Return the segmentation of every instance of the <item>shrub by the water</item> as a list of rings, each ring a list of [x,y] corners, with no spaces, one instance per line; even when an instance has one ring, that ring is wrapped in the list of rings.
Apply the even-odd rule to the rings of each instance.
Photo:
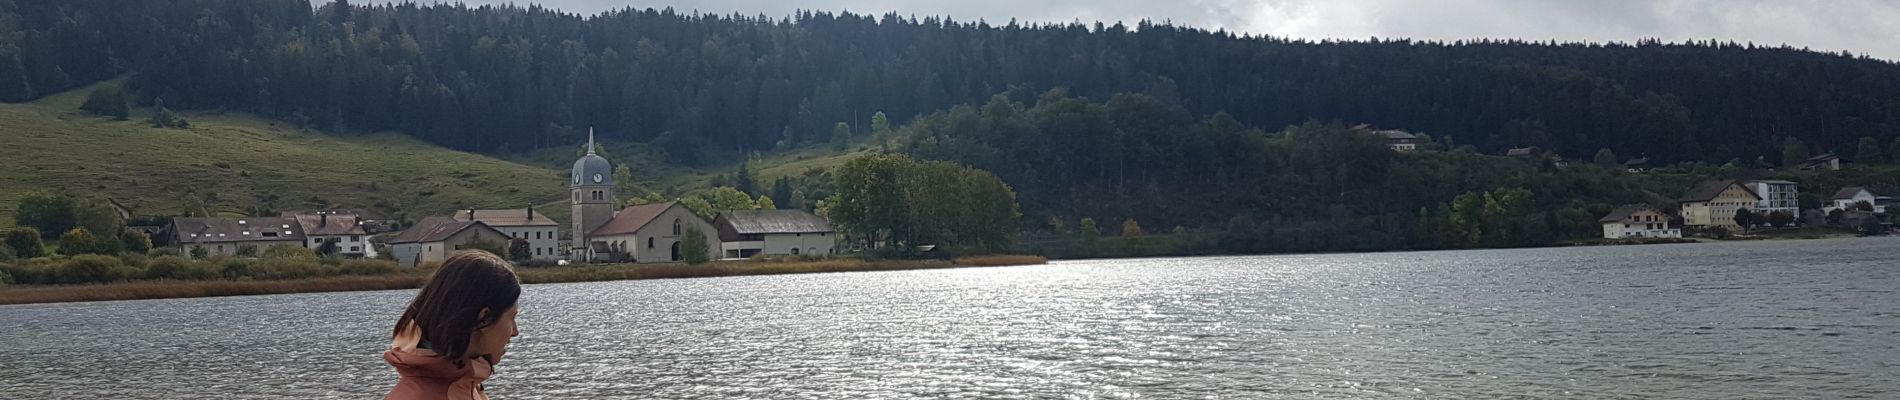
[[[125,266],[119,258],[110,256],[88,254],[75,256],[69,259],[56,270],[55,274],[57,283],[101,283],[115,281],[127,276],[127,272],[138,273],[136,269]]]
[[[345,261],[337,268],[341,274],[352,275],[360,275],[367,276],[374,275],[391,274],[399,272],[398,266],[393,262],[381,260],[373,260],[363,259],[361,260],[351,260]]]
[[[9,285],[14,283],[14,282],[10,274],[8,274],[5,268],[0,268],[0,285]]]
[[[287,258],[266,258],[259,261],[252,267],[250,276],[257,279],[295,279],[331,275],[325,271],[331,269],[312,261]]]
[[[140,269],[142,270],[147,268],[150,258],[142,254],[137,254],[127,253],[118,255],[118,257],[124,265]]]
[[[17,227],[7,233],[5,246],[11,248],[19,258],[28,259],[39,257],[46,255],[45,248],[41,238],[41,233],[36,229],[29,227]]]
[[[317,254],[313,251],[307,248],[296,245],[275,245],[265,250],[261,258],[274,259],[298,259],[312,261],[317,260]]]
[[[143,232],[133,231],[126,231],[121,234],[119,239],[122,243],[122,247],[125,251],[130,252],[143,254],[151,249],[153,244],[149,236]]]
[[[40,258],[25,259],[10,263],[0,264],[0,271],[4,271],[13,277],[15,283],[24,284],[41,284],[52,283],[53,271],[58,264],[51,258]]]
[[[247,260],[235,258],[227,258],[213,262],[218,266],[219,271],[225,278],[235,279],[247,277],[251,276],[251,263]]]
[[[174,256],[163,256],[152,260],[147,264],[144,277],[148,279],[203,280],[217,279],[221,277],[220,271],[209,262],[188,260],[182,257]]]
[[[123,249],[123,245],[116,236],[104,237],[97,236],[84,228],[73,228],[61,236],[59,241],[61,253],[67,255],[98,254],[119,254]]]

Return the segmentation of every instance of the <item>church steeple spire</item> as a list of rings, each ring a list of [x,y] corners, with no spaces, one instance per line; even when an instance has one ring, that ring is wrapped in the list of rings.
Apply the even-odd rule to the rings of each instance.
[[[596,155],[595,145],[594,134],[594,129],[590,125],[589,132],[589,140],[587,146],[587,155]]]

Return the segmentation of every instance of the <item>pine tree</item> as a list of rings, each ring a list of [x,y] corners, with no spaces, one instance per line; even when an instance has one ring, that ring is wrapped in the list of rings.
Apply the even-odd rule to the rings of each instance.
[[[680,245],[681,258],[687,265],[699,265],[707,263],[710,259],[710,245],[704,234],[696,228],[687,228],[683,233]]]
[[[1593,159],[1596,164],[1604,166],[1616,166],[1618,163],[1618,159],[1614,152],[1606,148],[1604,148],[1597,151]]]
[[[1875,164],[1886,162],[1886,157],[1881,154],[1881,149],[1878,143],[1874,138],[1868,137],[1861,137],[1858,141],[1858,150],[1854,161],[1863,164]]]
[[[844,122],[838,122],[834,127],[831,141],[839,150],[848,150],[851,138],[850,125]]]
[[[1806,161],[1810,156],[1810,150],[1804,142],[1794,137],[1788,137],[1783,142],[1781,164],[1784,167],[1793,167]]]

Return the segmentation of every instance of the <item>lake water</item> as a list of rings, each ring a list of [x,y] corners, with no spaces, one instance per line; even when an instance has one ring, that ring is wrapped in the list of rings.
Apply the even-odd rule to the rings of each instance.
[[[487,387],[496,399],[643,398],[1131,398],[1176,399],[1225,398],[1897,398],[1900,390],[1900,238],[1547,249],[1080,261],[1028,267],[528,285],[519,316],[522,332]],[[379,359],[393,321],[413,290],[16,306],[0,306],[0,399],[135,398],[378,398],[392,386],[396,375]]]

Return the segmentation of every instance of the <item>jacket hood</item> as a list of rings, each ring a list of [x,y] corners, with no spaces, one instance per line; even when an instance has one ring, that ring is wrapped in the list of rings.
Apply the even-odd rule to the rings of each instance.
[[[399,375],[425,378],[446,379],[452,379],[465,377],[473,372],[472,363],[466,362],[459,367],[449,360],[438,357],[434,352],[424,349],[407,350],[403,349],[392,349],[384,352],[383,357],[386,362],[397,370]]]

